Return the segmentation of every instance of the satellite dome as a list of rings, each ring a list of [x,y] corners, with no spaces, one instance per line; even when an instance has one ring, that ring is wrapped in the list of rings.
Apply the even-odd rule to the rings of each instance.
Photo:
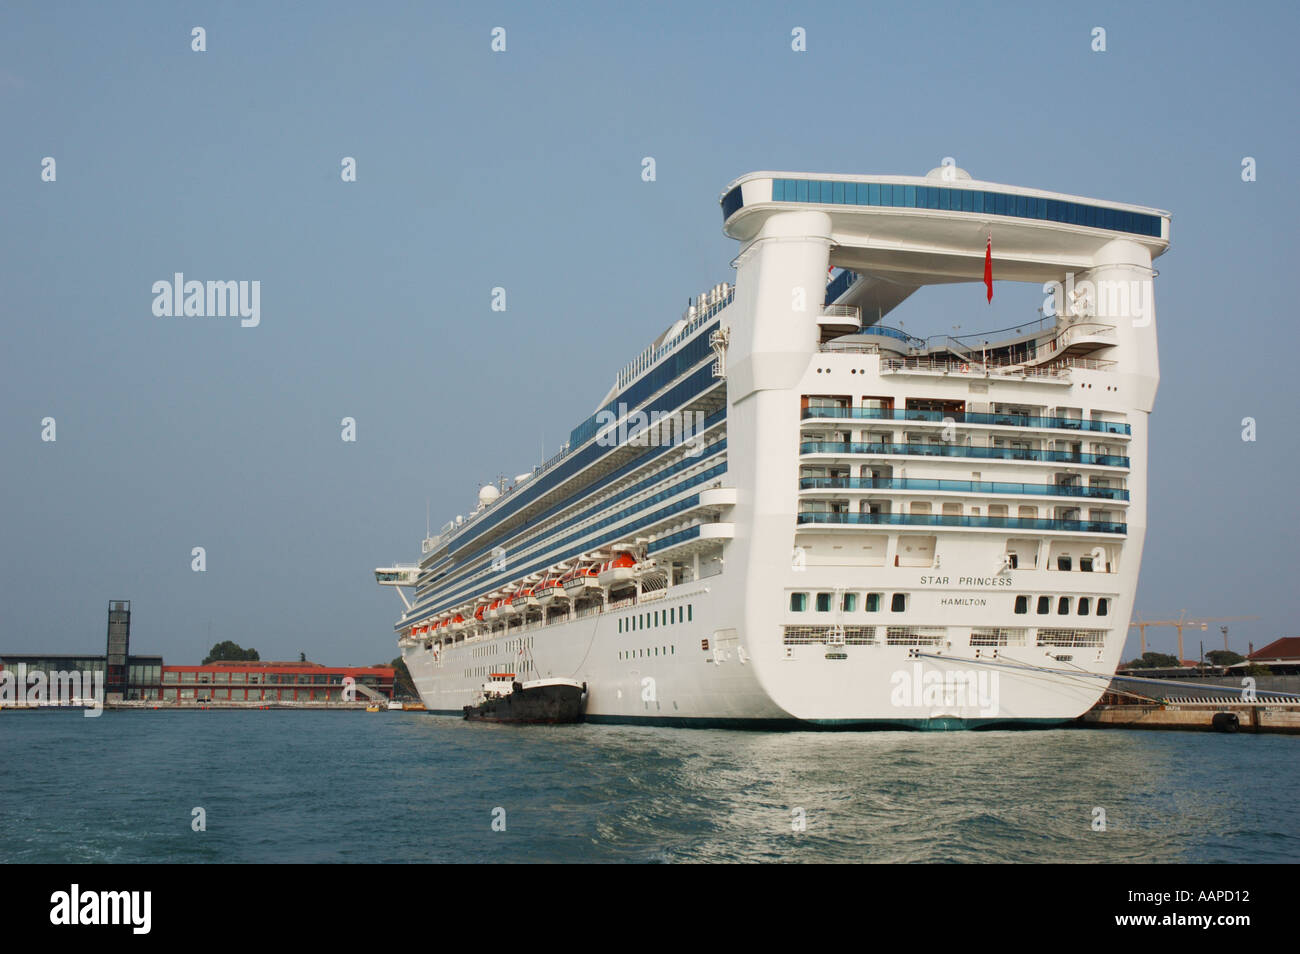
[[[937,180],[972,180],[971,175],[965,170],[954,165],[942,165],[929,171],[926,175],[926,179]]]
[[[478,500],[480,505],[485,507],[491,504],[500,496],[500,492],[495,485],[489,484],[483,486],[478,493]]]

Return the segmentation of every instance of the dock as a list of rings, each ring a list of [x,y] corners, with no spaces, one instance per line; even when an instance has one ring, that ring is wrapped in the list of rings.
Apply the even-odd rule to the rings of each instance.
[[[1257,733],[1300,734],[1300,699],[1279,697],[1245,701],[1239,691],[1233,695],[1201,693],[1150,698],[1111,687],[1094,707],[1076,720],[1076,724],[1089,728],[1113,728]]]

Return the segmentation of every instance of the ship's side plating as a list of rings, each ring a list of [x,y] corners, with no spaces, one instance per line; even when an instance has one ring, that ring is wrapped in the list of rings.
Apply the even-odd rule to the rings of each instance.
[[[725,229],[741,242],[734,289],[720,285],[621,374],[598,414],[576,429],[565,452],[427,543],[414,602],[397,625],[403,656],[429,709],[459,713],[489,673],[516,666],[526,678],[563,675],[588,683],[588,719],[747,725],[959,727],[1060,722],[1095,703],[1119,660],[1132,608],[1146,522],[1147,425],[1158,379],[1151,261],[1168,246],[1168,216],[1156,211],[946,177],[815,177],[757,172],[734,182],[723,196]],[[995,278],[1068,288],[1055,322],[972,349],[969,341],[920,342],[887,327],[882,318],[923,284],[981,280],[988,236]],[[636,579],[540,607],[463,621],[489,602],[576,566],[596,565],[617,551],[636,554]],[[833,266],[853,273],[828,297],[825,277]],[[656,431],[656,419],[697,425]]]

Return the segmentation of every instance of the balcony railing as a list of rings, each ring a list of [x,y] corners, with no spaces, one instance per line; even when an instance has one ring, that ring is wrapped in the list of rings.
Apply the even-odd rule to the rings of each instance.
[[[799,489],[906,490],[944,491],[969,493],[1080,497],[1126,501],[1130,499],[1128,490],[1117,488],[955,480],[935,479],[895,478],[803,477],[799,481]]]
[[[802,442],[800,446],[800,455],[813,454],[927,456],[1050,462],[1128,468],[1131,460],[1125,456],[1065,451],[1039,450],[1019,448],[986,447],[940,444],[903,444],[848,442]]]
[[[1126,534],[1126,524],[1121,522],[1044,518],[969,516],[934,514],[856,513],[807,512],[798,514],[798,524],[930,526],[1019,529],[1121,534]]]
[[[898,340],[914,348],[920,348],[925,346],[925,340],[906,334],[903,330],[891,327],[876,325],[861,328],[859,334],[881,336]]]
[[[890,409],[867,407],[807,407],[802,412],[802,418],[854,419],[916,421],[944,424],[948,422],[1002,426],[1075,430],[1126,435],[1131,435],[1131,426],[1126,423],[1063,417],[1041,417],[1018,414],[959,411],[952,412],[912,409]]]
[[[698,538],[700,534],[700,527],[696,525],[649,543],[647,553],[655,553],[683,542]]]

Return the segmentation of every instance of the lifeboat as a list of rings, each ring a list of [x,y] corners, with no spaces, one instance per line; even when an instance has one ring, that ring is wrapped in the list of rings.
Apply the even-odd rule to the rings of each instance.
[[[600,565],[597,572],[597,581],[600,586],[605,588],[634,579],[636,559],[627,553],[619,553],[615,558]]]
[[[565,591],[561,578],[555,577],[549,577],[536,587],[535,592],[539,605],[546,606],[552,603],[557,597],[561,598],[565,596]]]
[[[565,595],[572,599],[580,596],[589,590],[599,589],[600,585],[597,580],[597,568],[593,566],[575,568],[564,577]]]
[[[512,605],[517,612],[524,612],[527,608],[539,605],[539,601],[534,587],[525,585],[512,598]]]
[[[466,624],[464,618],[459,612],[450,617],[449,624],[451,631],[456,632],[460,632],[464,630]]]
[[[488,620],[493,620],[497,619],[500,613],[500,609],[504,601],[500,599],[496,599],[489,604],[483,615]]]
[[[511,595],[502,600],[498,611],[501,616],[507,617],[517,615],[520,609],[514,605],[515,595]]]

